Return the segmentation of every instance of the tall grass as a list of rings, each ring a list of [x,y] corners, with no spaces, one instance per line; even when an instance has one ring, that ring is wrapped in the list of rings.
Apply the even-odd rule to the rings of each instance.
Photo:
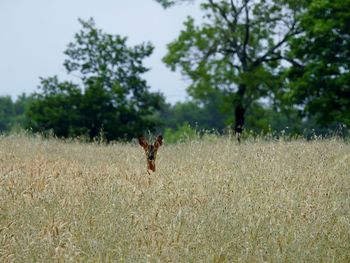
[[[103,145],[17,135],[0,137],[0,262],[239,262],[350,262],[350,145],[338,139],[306,141],[274,141],[258,140],[246,141],[240,145],[230,138],[215,136],[172,145],[165,144],[158,150],[157,172],[151,175],[146,174],[146,163],[143,151],[136,143]]]

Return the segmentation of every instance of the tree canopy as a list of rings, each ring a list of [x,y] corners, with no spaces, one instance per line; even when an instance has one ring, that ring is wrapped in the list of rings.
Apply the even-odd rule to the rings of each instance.
[[[193,0],[154,0],[163,6],[165,8],[171,7],[172,6],[176,4],[177,3],[193,2],[195,1]]]
[[[204,15],[200,21],[189,16],[184,22],[184,27],[175,40],[168,44],[168,51],[163,60],[171,70],[179,70],[189,81],[188,93],[191,100],[173,105],[167,104],[160,93],[152,93],[143,76],[148,70],[142,62],[152,54],[154,47],[148,42],[133,46],[129,46],[125,37],[105,33],[96,27],[93,18],[87,21],[79,20],[82,27],[65,51],[66,58],[63,65],[73,81],[62,81],[56,76],[42,78],[38,91],[32,96],[21,96],[15,102],[8,96],[0,97],[0,131],[9,131],[22,124],[34,131],[51,131],[59,137],[83,135],[93,138],[101,134],[109,140],[135,137],[140,133],[158,130],[188,130],[192,127],[209,130],[214,129],[221,131],[229,124],[240,134],[244,127],[255,132],[287,129],[293,132],[302,132],[306,129],[315,129],[319,132],[328,132],[330,128],[350,126],[350,72],[349,68],[350,46],[350,6],[347,0],[311,0],[303,1],[281,0],[197,0]],[[193,0],[154,0],[166,8],[177,4],[195,2]]]
[[[29,106],[33,98],[24,94],[20,94],[15,101],[9,96],[0,96],[0,133],[12,131],[12,130],[23,127],[26,123],[27,119],[25,117],[25,113]]]
[[[286,55],[288,48],[288,40],[299,32],[296,19],[300,6],[287,1],[263,1],[241,0],[232,1],[224,0],[219,1],[209,0],[201,4],[204,14],[204,22],[198,26],[190,16],[184,24],[185,28],[176,40],[168,45],[168,52],[163,61],[173,70],[179,68],[183,74],[191,80],[191,84],[188,90],[191,96],[204,102],[211,99],[211,93],[219,91],[223,95],[226,102],[226,109],[233,108],[235,115],[235,130],[241,133],[246,111],[254,103],[260,99],[268,97],[273,98],[274,91],[281,87],[281,68],[283,68],[282,60],[292,62]]]
[[[200,25],[190,16],[184,23],[184,28],[177,39],[168,45],[168,52],[163,61],[173,70],[180,69],[191,81],[188,91],[193,98],[204,103],[211,101],[213,93],[221,93],[223,100],[219,107],[227,111],[233,106],[236,132],[240,132],[243,126],[260,127],[260,122],[251,118],[259,116],[267,101],[272,106],[269,114],[275,117],[277,113],[292,117],[293,121],[299,119],[294,127],[300,127],[302,115],[308,117],[306,121],[320,126],[331,127],[338,123],[349,125],[350,100],[349,59],[350,45],[349,28],[350,6],[347,1],[316,0],[302,1],[276,0],[268,1],[240,0],[200,0],[204,16]],[[166,8],[178,3],[192,2],[188,0],[155,0]],[[298,118],[298,110],[302,113]],[[286,124],[291,121],[281,121]]]
[[[291,51],[288,55],[299,62],[290,69],[288,76],[290,81],[291,95],[293,102],[303,108],[305,115],[310,118],[315,118],[318,124],[324,127],[331,127],[340,123],[350,126],[350,29],[350,1],[320,0],[313,0],[308,6],[306,10],[300,17],[300,26],[303,33],[290,40],[291,46]]]
[[[68,73],[76,77],[80,80],[76,83],[65,81],[61,83],[56,76],[41,79],[41,84],[27,115],[31,121],[28,125],[35,131],[53,130],[54,134],[60,137],[83,135],[93,138],[97,136],[102,132],[108,140],[134,137],[146,130],[154,130],[157,124],[156,114],[163,100],[162,94],[156,93],[151,93],[147,84],[141,75],[149,70],[143,65],[143,60],[152,54],[153,46],[149,43],[145,43],[129,48],[126,43],[127,39],[118,35],[107,34],[96,28],[94,22],[91,18],[89,21],[78,20],[82,26],[82,30],[75,35],[75,41],[69,44],[65,53],[68,57],[64,62],[64,66]]]

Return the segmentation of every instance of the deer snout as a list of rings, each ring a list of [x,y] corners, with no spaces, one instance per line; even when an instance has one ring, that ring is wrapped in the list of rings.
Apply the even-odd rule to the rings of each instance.
[[[148,152],[147,156],[148,160],[152,161],[155,160],[155,151],[153,146],[151,146],[148,151]]]
[[[148,155],[148,160],[151,161],[155,160],[154,155],[150,155],[149,157]]]

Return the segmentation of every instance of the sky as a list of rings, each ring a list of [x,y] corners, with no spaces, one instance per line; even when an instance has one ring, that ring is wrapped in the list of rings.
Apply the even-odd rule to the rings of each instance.
[[[166,45],[177,37],[183,28],[183,23],[189,14],[197,19],[201,17],[199,7],[194,4],[185,4],[164,10],[160,5],[153,0],[5,0],[0,0],[0,96],[9,95],[14,99],[19,95],[23,93],[29,94],[36,91],[40,81],[39,77],[45,78],[56,75],[62,80],[70,80],[74,81],[74,77],[67,76],[63,64],[65,57],[63,53],[68,43],[74,41],[74,34],[80,30],[81,26],[77,18],[87,20],[91,17],[95,19],[96,27],[107,33],[116,34],[128,37],[128,45],[135,45],[149,40],[156,48],[152,56],[145,60],[145,64],[152,69],[144,75],[152,91],[159,91],[164,94],[168,102],[173,103],[186,100],[187,96],[186,91],[188,83],[179,72],[172,72],[165,66],[161,60],[166,53]]]

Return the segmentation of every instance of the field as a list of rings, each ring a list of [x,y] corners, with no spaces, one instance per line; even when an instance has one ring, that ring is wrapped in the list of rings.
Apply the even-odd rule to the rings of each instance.
[[[245,141],[240,145],[228,137],[211,137],[170,145],[165,142],[158,152],[156,173],[150,175],[146,174],[146,163],[143,149],[135,142],[110,144],[86,143],[21,135],[0,136],[0,262],[334,262],[350,262],[350,144],[337,139],[306,141],[267,141],[260,139]]]

